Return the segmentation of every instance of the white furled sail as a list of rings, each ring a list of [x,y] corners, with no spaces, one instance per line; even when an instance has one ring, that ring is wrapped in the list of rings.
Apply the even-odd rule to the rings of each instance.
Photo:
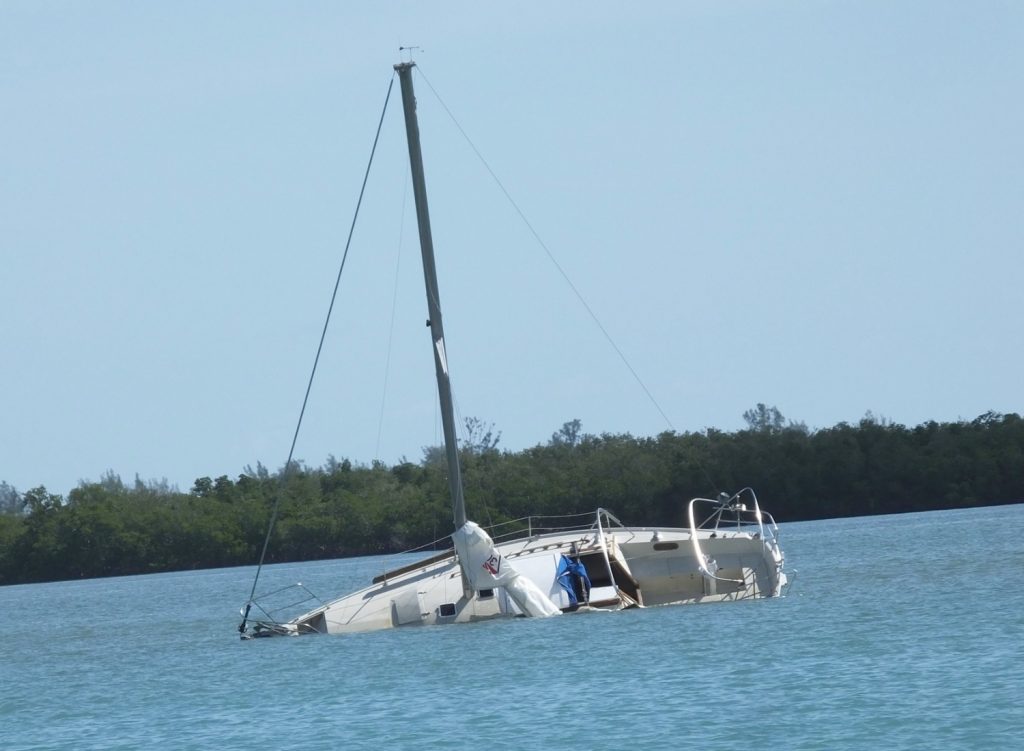
[[[562,614],[560,610],[533,581],[516,570],[512,564],[497,551],[490,536],[474,522],[468,521],[452,534],[461,569],[474,591],[502,588],[523,613],[532,617],[544,617]]]

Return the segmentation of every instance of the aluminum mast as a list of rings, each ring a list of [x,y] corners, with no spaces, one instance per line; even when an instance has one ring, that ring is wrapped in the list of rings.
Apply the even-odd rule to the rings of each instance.
[[[434,256],[415,100],[412,77],[413,62],[404,62],[394,65],[400,80],[415,202],[416,207],[429,317],[428,324],[431,330],[441,412],[455,530],[467,523],[455,429],[454,415]]]

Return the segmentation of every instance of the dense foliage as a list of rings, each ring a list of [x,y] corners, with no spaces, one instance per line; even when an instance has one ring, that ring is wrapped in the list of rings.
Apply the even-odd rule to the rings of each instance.
[[[748,485],[756,489],[763,506],[781,521],[964,507],[1024,501],[1024,420],[1016,414],[986,414],[970,422],[928,423],[911,428],[868,417],[859,422],[810,432],[801,424],[785,423],[777,409],[759,406],[745,414],[749,428],[738,432],[664,433],[654,438],[581,434],[578,420],[565,424],[548,443],[518,452],[499,452],[494,434],[472,420],[462,456],[468,515],[486,525],[523,516],[588,512],[600,506],[611,510],[626,524],[683,526],[686,500]],[[114,473],[71,490],[66,499],[41,487],[21,493],[0,482],[0,584],[249,564],[258,559],[275,499],[279,496],[280,512],[268,550],[268,563],[404,550],[447,535],[451,523],[443,452],[428,449],[422,462],[363,466],[333,459],[320,469],[297,466],[271,474],[261,466],[238,477],[198,478],[187,494],[157,482],[125,484]]]

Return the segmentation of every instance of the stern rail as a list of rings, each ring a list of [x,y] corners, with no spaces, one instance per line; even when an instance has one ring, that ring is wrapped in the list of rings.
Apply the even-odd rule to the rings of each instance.
[[[778,549],[778,527],[773,517],[768,513],[761,510],[755,493],[749,486],[732,495],[721,493],[717,499],[695,498],[689,502],[688,513],[692,544],[696,561],[703,575],[713,580],[743,585],[743,580],[728,578],[717,576],[718,566],[712,558],[703,552],[700,544],[698,530],[712,530],[712,538],[720,531],[725,531],[730,528],[740,532],[756,526],[753,538],[761,540],[764,545],[772,549]],[[700,524],[696,523],[695,509],[698,504],[710,504],[713,508]],[[752,509],[742,500],[747,497],[752,504]]]

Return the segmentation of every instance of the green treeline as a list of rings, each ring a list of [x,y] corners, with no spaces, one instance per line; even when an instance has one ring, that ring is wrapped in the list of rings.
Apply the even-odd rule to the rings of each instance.
[[[713,497],[719,489],[755,488],[763,507],[780,522],[1009,503],[1024,500],[1024,420],[1018,415],[988,413],[970,422],[928,423],[910,428],[867,417],[858,423],[811,431],[798,424],[785,424],[777,410],[760,405],[744,415],[750,428],[736,432],[664,433],[654,438],[581,434],[578,420],[565,424],[548,443],[517,452],[499,451],[491,431],[482,432],[479,421],[467,420],[470,436],[461,452],[469,517],[485,525],[529,515],[573,514],[606,507],[628,525],[685,525],[685,503],[693,496]],[[64,498],[41,487],[20,494],[4,482],[0,489],[0,584],[252,564],[257,562],[275,498],[280,494],[279,517],[268,549],[267,562],[306,560],[405,550],[444,537],[450,530],[450,510],[443,452],[431,448],[420,463],[358,465],[333,459],[320,469],[297,465],[289,472],[269,473],[261,466],[238,477],[198,478],[187,494],[157,482],[126,484],[110,472],[96,483],[83,483]]]

